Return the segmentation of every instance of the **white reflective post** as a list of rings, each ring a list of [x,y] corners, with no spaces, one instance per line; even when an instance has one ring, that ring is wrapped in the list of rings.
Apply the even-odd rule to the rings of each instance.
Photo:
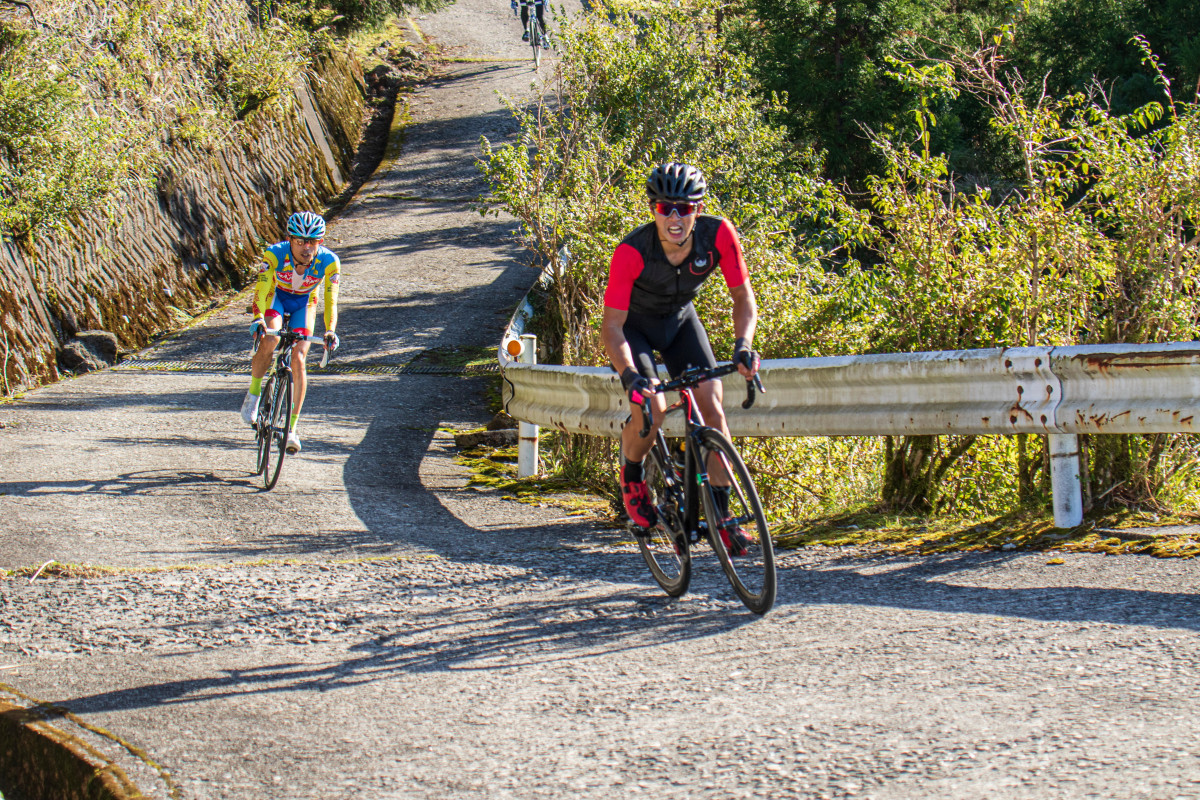
[[[535,476],[538,471],[538,441],[539,429],[537,425],[525,422],[519,422],[518,471],[518,477],[522,478]],[[520,362],[526,364],[537,364],[536,354],[537,340],[535,335],[523,333],[520,337],[522,347],[520,357]]]
[[[1078,436],[1074,434],[1049,434],[1048,443],[1051,466],[1051,476],[1053,496],[1054,523],[1057,528],[1072,528],[1081,524],[1083,515],[1079,455],[1079,443]]]

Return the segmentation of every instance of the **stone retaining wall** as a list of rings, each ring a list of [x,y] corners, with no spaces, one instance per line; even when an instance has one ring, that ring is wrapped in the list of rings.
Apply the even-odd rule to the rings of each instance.
[[[212,153],[188,149],[172,151],[154,185],[127,194],[116,229],[98,214],[77,221],[68,232],[41,236],[28,248],[0,240],[0,395],[14,393],[58,378],[57,356],[63,344],[81,330],[105,330],[114,334],[124,349],[139,349],[156,333],[178,325],[216,294],[243,286],[263,243],[282,239],[281,220],[294,209],[320,210],[345,184],[366,110],[364,80],[355,56],[345,51],[333,51],[318,58],[313,70],[296,84],[294,111],[283,120],[252,116],[237,140]]]

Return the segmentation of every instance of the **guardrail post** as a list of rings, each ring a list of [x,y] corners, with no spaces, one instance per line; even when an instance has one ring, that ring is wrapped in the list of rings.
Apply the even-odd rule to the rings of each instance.
[[[525,422],[519,422],[518,471],[518,478],[532,477],[538,473],[538,441],[539,429],[537,425]],[[535,335],[529,334],[521,334],[520,339],[522,347],[520,357],[520,363],[533,365],[537,363],[536,351],[537,347],[537,339]]]
[[[1057,528],[1074,528],[1082,522],[1082,500],[1079,458],[1079,442],[1077,434],[1048,434],[1048,445],[1050,457],[1053,500],[1054,523]]]

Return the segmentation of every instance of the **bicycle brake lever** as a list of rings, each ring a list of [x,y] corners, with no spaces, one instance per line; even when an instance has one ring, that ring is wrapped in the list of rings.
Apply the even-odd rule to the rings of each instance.
[[[747,399],[741,404],[743,409],[748,409],[753,406],[756,398],[755,393],[757,388],[760,392],[764,391],[761,382],[756,373],[751,380],[746,380],[747,390]]]
[[[321,360],[318,365],[323,368],[327,365],[330,355],[330,348],[326,347]]]

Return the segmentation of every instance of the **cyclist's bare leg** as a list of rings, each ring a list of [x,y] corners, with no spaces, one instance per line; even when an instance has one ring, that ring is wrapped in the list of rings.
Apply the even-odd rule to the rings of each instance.
[[[292,413],[293,419],[298,420],[305,396],[307,384],[306,359],[310,346],[309,341],[298,341],[292,349],[291,365],[293,376],[293,404]],[[317,300],[315,291],[311,296],[304,313],[304,333],[310,333],[315,330]]]
[[[657,429],[661,425],[666,409],[666,396],[659,394],[655,394],[650,398],[652,410],[652,424],[649,434],[644,438],[640,436],[643,416],[640,406],[631,403],[631,419],[622,430],[621,438],[623,455],[629,460],[635,462],[643,460],[655,442]]]
[[[293,379],[293,405],[292,412],[294,418],[299,416],[306,392],[307,380],[305,360],[311,344],[305,340],[294,345],[291,358],[291,364]]]
[[[709,380],[695,388],[694,394],[698,407],[706,425],[720,431],[729,439],[730,434],[722,403],[723,399],[723,384],[718,380]],[[731,486],[731,480],[720,458],[713,454],[709,457],[707,465],[711,484],[715,486]]]
[[[274,350],[279,340],[277,336],[264,335],[260,340],[259,345],[252,359],[251,366],[251,372],[252,378],[261,379],[269,370],[273,357]]]

